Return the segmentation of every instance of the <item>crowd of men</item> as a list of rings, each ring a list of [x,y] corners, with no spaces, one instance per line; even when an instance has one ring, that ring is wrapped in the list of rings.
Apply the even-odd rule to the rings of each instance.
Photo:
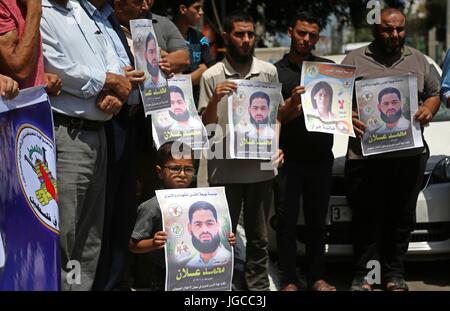
[[[176,1],[174,23],[165,17],[152,13],[153,0],[0,0],[0,91],[2,97],[13,98],[20,89],[44,85],[51,99],[56,140],[61,239],[61,282],[63,290],[108,290],[126,288],[130,255],[128,245],[135,223],[137,205],[150,198],[156,186],[155,159],[150,118],[145,118],[139,93],[139,85],[146,84],[144,72],[135,70],[129,20],[143,18],[152,19],[160,51],[157,73],[162,72],[167,77],[180,73],[191,73],[196,103],[204,125],[214,124],[224,130],[211,139],[211,149],[224,151],[223,157],[208,157],[208,185],[225,187],[234,233],[241,214],[247,239],[245,270],[245,289],[260,291],[269,290],[267,218],[269,208],[274,201],[278,220],[277,239],[282,290],[294,291],[303,289],[297,276],[296,261],[296,227],[301,197],[305,216],[306,276],[308,289],[320,291],[332,291],[337,289],[325,280],[325,222],[331,188],[333,135],[307,132],[303,116],[301,96],[306,90],[299,84],[303,61],[330,62],[312,54],[322,27],[310,12],[300,13],[293,18],[287,30],[291,41],[290,51],[274,65],[255,58],[255,26],[251,17],[243,13],[231,13],[223,21],[223,39],[226,49],[225,58],[214,64],[208,49],[208,41],[195,27],[203,14],[202,0]],[[383,285],[386,290],[406,290],[404,261],[415,219],[415,207],[429,151],[428,146],[370,157],[362,157],[360,142],[366,125],[358,119],[357,108],[353,102],[353,125],[358,137],[350,138],[345,169],[347,198],[353,213],[355,269],[351,290],[369,291],[373,289],[366,279],[368,261],[376,259],[381,262]],[[439,107],[440,84],[422,53],[405,45],[406,17],[399,9],[388,8],[381,11],[381,23],[373,26],[374,41],[368,46],[356,50],[347,55],[342,63],[356,66],[356,79],[360,80],[414,73],[417,77],[419,108],[414,117],[422,127],[432,120]],[[243,79],[282,84],[283,103],[278,110],[278,121],[281,125],[280,150],[277,154],[278,169],[261,170],[262,160],[230,159],[227,146],[226,130],[228,122],[227,97],[238,86],[230,79]],[[66,283],[67,263],[77,259],[81,265],[81,284]],[[383,191],[367,200],[367,193],[387,181],[394,191]],[[317,89],[317,110],[326,112],[326,104]],[[155,66],[148,51],[148,66]]]

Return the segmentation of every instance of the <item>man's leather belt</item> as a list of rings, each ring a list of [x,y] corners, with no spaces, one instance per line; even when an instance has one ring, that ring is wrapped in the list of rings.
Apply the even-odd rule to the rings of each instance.
[[[53,117],[55,125],[61,125],[66,126],[73,129],[81,129],[95,131],[95,130],[99,130],[103,127],[104,123],[105,122],[98,121],[94,121],[65,115],[57,113],[53,113]]]

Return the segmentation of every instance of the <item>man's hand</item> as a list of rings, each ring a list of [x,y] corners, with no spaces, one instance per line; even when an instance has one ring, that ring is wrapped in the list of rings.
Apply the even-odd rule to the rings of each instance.
[[[283,122],[287,122],[292,120],[300,116],[302,112],[302,108],[301,95],[305,93],[305,87],[303,86],[298,86],[293,89],[291,93],[291,97],[286,100],[284,105],[279,108],[280,115],[282,123]]]
[[[133,89],[138,89],[140,84],[144,82],[146,78],[145,77],[145,73],[142,71],[135,70],[132,66],[128,66],[123,68],[126,77],[127,77],[131,84]]]
[[[415,115],[415,119],[423,125],[425,125],[429,123],[432,119],[433,118],[433,114],[429,107],[422,105],[420,106],[419,106],[418,110]]]
[[[366,125],[361,121],[359,119],[357,112],[353,111],[352,112],[352,120],[354,131],[357,137],[362,137],[364,134],[366,127]]]
[[[171,64],[167,56],[169,55],[168,52],[165,51],[161,49],[160,52],[160,57],[159,66],[161,70],[165,75],[168,79],[169,78],[173,77],[174,73],[172,67],[171,69]]]
[[[19,83],[9,77],[0,74],[0,94],[1,96],[6,98],[7,99],[11,99],[17,96],[19,92]]]
[[[171,78],[175,74],[183,72],[189,64],[189,53],[187,50],[181,49],[176,50],[169,53],[161,49],[160,50],[160,61],[159,65],[161,70],[166,74],[167,78]]]
[[[236,242],[236,237],[234,233],[230,232],[228,239],[228,241],[231,246],[235,246]]]
[[[153,243],[154,247],[158,249],[162,249],[165,246],[167,237],[167,233],[163,231],[159,231],[157,232],[156,232],[153,239]]]
[[[127,77],[109,72],[107,72],[106,75],[106,80],[104,89],[107,90],[114,92],[117,97],[119,97],[120,101],[125,102],[127,101],[130,93],[132,89],[132,85]]]
[[[302,107],[301,96],[301,95],[305,93],[306,91],[304,86],[298,86],[294,88],[291,93],[291,100],[290,104],[292,108],[300,112]]]
[[[219,83],[216,87],[208,103],[207,107],[203,110],[202,115],[202,120],[205,125],[211,124],[213,123],[217,123],[218,119],[217,110],[217,105],[223,97],[229,95],[233,91],[237,90],[237,83],[230,81],[226,80]]]
[[[228,95],[237,89],[237,85],[236,83],[231,81],[225,80],[218,84],[215,89],[212,97],[211,98],[210,102],[216,103],[216,104],[220,102],[220,101],[223,97]]]
[[[55,74],[49,73],[45,73],[44,75],[45,85],[45,89],[48,94],[54,96],[58,96],[61,92],[62,86],[62,82],[60,78]]]
[[[104,112],[108,114],[115,115],[120,112],[121,107],[122,109],[123,103],[115,94],[108,91],[105,91],[101,93],[100,94],[97,100],[97,107]]]
[[[274,155],[272,157],[272,165],[275,167],[279,168],[283,166],[284,164],[284,154],[283,150],[279,149],[278,149]]]

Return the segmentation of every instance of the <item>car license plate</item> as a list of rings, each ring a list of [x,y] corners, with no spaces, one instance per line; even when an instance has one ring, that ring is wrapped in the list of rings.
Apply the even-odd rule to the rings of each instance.
[[[333,205],[335,206],[331,206],[331,218],[332,222],[350,222],[352,218],[352,216],[351,211],[349,207],[345,205]]]

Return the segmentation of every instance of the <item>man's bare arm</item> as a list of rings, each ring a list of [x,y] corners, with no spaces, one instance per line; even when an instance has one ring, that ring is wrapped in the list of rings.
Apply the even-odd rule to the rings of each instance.
[[[200,83],[201,77],[203,73],[204,72],[209,68],[204,64],[200,64],[198,68],[190,74],[191,76],[192,84],[195,85],[199,85]]]
[[[27,8],[26,23],[24,32],[19,39],[17,30],[10,31],[0,36],[0,66],[2,69],[3,73],[20,82],[24,82],[32,73],[35,69],[38,58],[40,39],[40,22],[42,13],[41,0],[23,0],[22,2]]]
[[[189,51],[181,49],[169,53],[163,50],[161,52],[160,68],[167,77],[173,74],[182,73],[185,69],[190,63],[189,58]]]
[[[415,115],[416,120],[420,122],[423,125],[428,124],[432,119],[439,109],[440,105],[440,97],[438,96],[434,96],[429,98],[420,106],[419,107],[417,112]]]

